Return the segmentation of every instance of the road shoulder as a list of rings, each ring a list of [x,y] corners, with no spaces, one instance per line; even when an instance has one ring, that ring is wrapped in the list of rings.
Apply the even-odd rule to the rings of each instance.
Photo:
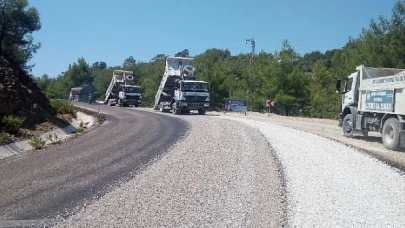
[[[336,120],[296,117],[290,117],[275,115],[268,116],[267,114],[255,113],[248,112],[247,116],[236,113],[229,113],[225,114],[222,112],[210,112],[216,115],[234,117],[244,119],[248,119],[276,124],[311,133],[336,141],[355,148],[360,149],[360,152],[368,154],[391,166],[405,171],[405,155],[404,151],[392,151],[385,148],[382,144],[380,135],[375,132],[370,132],[368,137],[360,136],[356,136],[353,138],[348,138],[343,135],[341,127],[337,126],[337,120]]]
[[[78,133],[83,133],[87,129],[91,128],[98,125],[97,118],[92,115],[88,113],[87,114],[81,111],[77,111],[77,118],[72,119],[69,125],[62,128],[59,128],[42,134],[37,137],[34,137],[30,139],[11,143],[6,145],[0,146],[0,160],[13,156],[21,154],[21,153],[35,149],[41,149],[51,144],[55,144],[60,143],[74,136]],[[38,148],[33,147],[37,146]]]

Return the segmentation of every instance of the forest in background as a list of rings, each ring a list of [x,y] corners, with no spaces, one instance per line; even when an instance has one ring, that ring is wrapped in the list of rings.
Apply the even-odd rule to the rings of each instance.
[[[372,67],[405,68],[405,0],[400,0],[393,6],[391,17],[380,16],[376,19],[372,19],[368,28],[362,28],[358,37],[350,37],[344,47],[323,52],[315,51],[300,56],[294,49],[292,44],[285,40],[281,43],[280,49],[272,53],[262,51],[255,54],[253,62],[250,66],[250,53],[243,53],[233,56],[228,49],[211,48],[202,53],[195,56],[189,56],[189,49],[180,50],[175,56],[194,57],[194,64],[197,70],[199,80],[206,80],[211,86],[211,108],[217,110],[223,110],[225,99],[247,99],[249,104],[248,110],[261,111],[265,108],[265,101],[270,98],[276,102],[272,112],[282,115],[295,116],[304,116],[318,118],[336,118],[341,108],[341,95],[335,93],[335,83],[336,79],[345,77],[355,71],[355,67],[362,64]],[[66,99],[72,87],[93,85],[96,90],[96,95],[102,99],[112,77],[112,70],[117,69],[132,70],[136,81],[143,89],[143,105],[149,107],[153,105],[155,95],[164,71],[166,54],[158,54],[148,62],[137,61],[135,56],[130,56],[124,60],[121,66],[109,66],[106,62],[101,60],[94,63],[89,63],[82,57],[78,58],[76,62],[71,63],[66,71],[55,77],[51,77],[46,74],[35,78],[39,87],[44,91],[47,97],[51,99],[59,98]]]

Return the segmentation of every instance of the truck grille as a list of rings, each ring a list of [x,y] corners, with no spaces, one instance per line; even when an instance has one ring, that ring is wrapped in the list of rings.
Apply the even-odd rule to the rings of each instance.
[[[186,101],[206,101],[206,100],[208,96],[185,96]]]
[[[126,95],[126,99],[128,99],[133,100],[131,99],[135,100],[138,100],[139,98],[139,96]]]

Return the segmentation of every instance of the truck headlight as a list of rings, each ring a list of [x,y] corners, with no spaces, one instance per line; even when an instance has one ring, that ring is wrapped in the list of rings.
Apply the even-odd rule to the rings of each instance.
[[[210,97],[208,96],[205,101],[210,101]]]

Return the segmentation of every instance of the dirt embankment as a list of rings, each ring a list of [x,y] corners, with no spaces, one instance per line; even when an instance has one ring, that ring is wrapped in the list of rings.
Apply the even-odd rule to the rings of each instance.
[[[67,122],[61,120],[55,117],[56,113],[54,109],[45,95],[37,85],[32,77],[18,65],[10,62],[0,56],[0,133],[2,134],[0,138],[0,145],[20,139],[29,137],[33,135],[51,130],[57,127],[61,127],[66,126]],[[21,118],[23,121],[17,133],[6,134],[4,131],[5,124],[3,118],[7,116],[11,116]]]

